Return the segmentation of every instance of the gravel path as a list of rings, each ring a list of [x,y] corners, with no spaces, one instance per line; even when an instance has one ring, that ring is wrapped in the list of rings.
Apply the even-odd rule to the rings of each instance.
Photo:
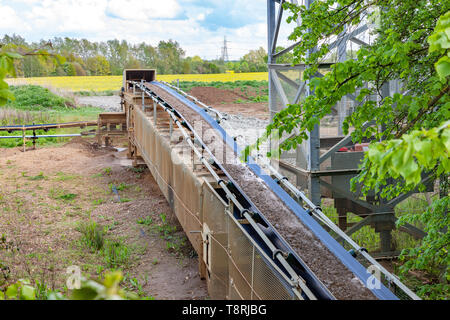
[[[76,97],[77,104],[81,106],[88,106],[99,107],[105,109],[105,111],[110,112],[118,112],[122,111],[121,108],[120,104],[121,98],[118,96],[115,95],[111,96],[84,96]]]

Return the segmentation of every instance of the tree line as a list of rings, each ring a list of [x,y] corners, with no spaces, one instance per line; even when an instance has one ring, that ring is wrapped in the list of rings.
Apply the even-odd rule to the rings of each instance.
[[[30,43],[19,35],[5,35],[0,41],[0,51],[9,52],[17,52],[21,54],[32,52],[33,50],[44,49],[51,54],[56,55],[62,59],[50,59],[46,56],[30,54],[21,59],[14,62],[17,77],[68,76],[92,76],[121,75],[124,69],[141,68],[155,68],[159,74],[196,74],[223,73],[228,70],[236,72],[267,72],[267,51],[262,47],[256,50],[251,50],[239,60],[226,62],[222,60],[203,60],[200,56],[186,57],[186,53],[177,41],[170,40],[166,41],[160,41],[155,47],[144,42],[133,44],[125,40],[120,41],[116,39],[102,42],[92,42],[86,39],[78,39],[66,37],[56,37],[50,40],[42,40]]]

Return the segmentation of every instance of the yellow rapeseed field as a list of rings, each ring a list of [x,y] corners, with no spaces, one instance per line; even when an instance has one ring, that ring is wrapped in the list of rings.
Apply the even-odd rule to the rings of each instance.
[[[73,76],[69,77],[46,77],[24,78],[19,78],[7,79],[7,81],[10,85],[33,84],[39,85],[47,87],[52,87],[69,91],[95,91],[118,90],[122,87],[122,76]],[[268,72],[260,72],[258,73],[235,73],[213,74],[190,74],[168,75],[157,75],[157,80],[160,81],[172,82],[177,80],[184,81],[211,82],[215,81],[226,82],[232,82],[240,80],[257,80],[259,81],[268,79]]]

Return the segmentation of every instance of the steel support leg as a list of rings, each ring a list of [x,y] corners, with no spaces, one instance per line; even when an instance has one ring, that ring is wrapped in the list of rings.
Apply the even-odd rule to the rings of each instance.
[[[319,126],[315,125],[314,129],[310,132],[308,156],[309,157],[308,162],[308,171],[319,171],[320,143],[320,136]],[[320,179],[320,177],[310,175],[308,188],[309,190],[311,200],[315,205],[320,206],[321,204]]]

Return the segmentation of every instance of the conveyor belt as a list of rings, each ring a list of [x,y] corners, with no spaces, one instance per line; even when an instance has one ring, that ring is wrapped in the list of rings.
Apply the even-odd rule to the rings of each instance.
[[[236,141],[218,123],[222,118],[221,113],[207,106],[178,89],[153,81],[149,83],[130,81],[130,85],[143,90],[142,99],[146,95],[150,96],[154,102],[154,121],[156,121],[156,106],[161,106],[176,123],[196,155],[224,191],[224,200],[230,203],[235,219],[245,218],[248,222],[239,227],[250,241],[258,243],[258,250],[264,253],[264,260],[269,259],[267,265],[278,270],[280,277],[285,279],[291,285],[299,282],[303,298],[334,299],[399,299],[385,286],[379,282],[372,286],[374,276],[326,232],[312,216],[319,218],[320,209],[306,210],[295,200],[270,176],[250,157],[246,165],[218,161],[214,154],[220,155],[208,139],[203,141],[204,130],[214,131],[212,142],[224,141],[224,149],[230,149],[235,160],[241,153]],[[388,272],[350,240],[346,240],[370,263],[379,268],[391,289],[398,288],[413,300],[418,298],[393,275]],[[196,121],[204,122],[208,128],[193,127]],[[227,177],[220,179],[211,164]],[[197,145],[208,154],[209,158],[199,151]],[[216,120],[207,113],[211,112],[216,116]],[[300,192],[294,188],[294,193],[297,197]],[[318,219],[322,223],[328,218]],[[303,199],[309,205],[309,199]],[[286,229],[290,229],[290,233],[285,233]],[[149,107],[143,105],[144,111]],[[212,146],[214,153],[208,148]],[[282,186],[287,187],[283,180]],[[279,172],[274,175],[279,178]],[[299,239],[302,244],[298,247]]]
[[[290,250],[288,245],[281,236],[275,233],[273,229],[269,227],[264,232],[276,246],[280,253],[289,252],[290,258],[293,261],[292,266],[295,270],[304,279],[316,298],[323,299],[333,299],[335,298],[323,284],[314,275],[305,263],[304,264],[294,251]],[[217,159],[214,163],[225,173],[235,189],[237,189],[237,194],[246,211],[262,216],[256,207],[240,188],[233,178],[221,164]],[[243,228],[253,237],[269,256],[273,256],[273,259],[280,268],[284,268],[279,262],[278,263],[273,255],[273,250],[267,246],[255,230],[249,225],[244,225]],[[173,109],[190,129],[194,131],[193,127],[182,113],[178,112],[176,108]],[[238,219],[242,218],[242,213],[235,209],[235,217]],[[229,139],[229,142],[235,145],[235,141],[226,134],[222,137]],[[213,123],[217,123],[208,114],[207,121]],[[215,157],[205,145],[205,149],[213,159]],[[154,96],[163,101],[158,95],[152,92]],[[269,225],[266,220],[265,226]],[[170,104],[165,102],[168,107]]]
[[[277,195],[302,221],[307,227],[313,231],[323,244],[329,248],[357,278],[364,282],[370,276],[363,267],[321,227],[313,218],[308,215],[304,209],[300,206],[282,189],[278,186],[272,178],[263,172],[257,164],[250,160],[249,166]],[[302,266],[297,269],[303,269],[303,276],[315,280],[316,288],[323,289],[323,284],[314,275],[308,267],[290,247],[265,218],[251,201],[240,188],[231,175],[228,174],[229,178],[244,197],[249,206],[248,210],[259,213],[264,224],[269,226],[265,231],[268,236],[283,250],[288,250],[291,257]],[[193,103],[166,86],[156,82],[152,82],[151,85],[155,85],[189,107],[198,114],[213,127],[218,131],[225,142],[239,154],[240,151],[233,138],[228,135],[207,112]],[[371,290],[374,295],[381,299],[397,299],[386,287],[381,285],[380,289]],[[323,290],[322,298],[326,296],[329,298],[333,297],[328,290]],[[155,93],[151,92],[162,101],[165,101]],[[228,172],[222,167],[223,172]],[[310,281],[311,286],[315,281]],[[187,123],[189,122],[180,115]]]

